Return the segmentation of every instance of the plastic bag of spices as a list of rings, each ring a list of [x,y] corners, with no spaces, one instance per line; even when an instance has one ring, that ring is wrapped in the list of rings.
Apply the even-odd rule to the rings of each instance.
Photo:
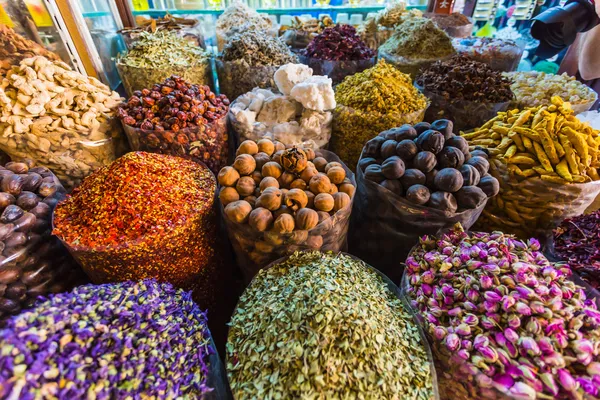
[[[324,150],[315,151],[303,149],[317,156],[313,159],[316,169],[307,176],[288,172],[280,173],[283,169],[279,163],[270,161],[254,172],[248,171],[251,175],[237,174],[242,175],[233,186],[222,186],[220,196],[225,224],[235,252],[237,261],[248,283],[259,270],[274,260],[300,250],[340,251],[345,249],[355,184],[354,175],[335,154]],[[243,170],[243,160],[248,154],[241,153],[236,159],[233,167],[225,167],[219,175],[220,183],[228,183],[229,176],[236,174],[235,168]],[[282,150],[283,155],[275,154],[272,159],[280,159],[286,155]],[[249,196],[243,197],[252,186],[256,187]],[[239,149],[245,149],[247,141],[242,143]],[[296,148],[292,148],[287,152],[292,155]],[[256,174],[256,179],[259,183],[253,182]]]
[[[40,295],[62,292],[87,281],[83,272],[58,239],[51,235],[51,224],[53,211],[58,201],[63,199],[66,192],[56,177],[46,167],[34,167],[31,161],[26,162],[9,162],[0,169],[0,320],[8,315],[17,313],[22,309],[31,306]]]

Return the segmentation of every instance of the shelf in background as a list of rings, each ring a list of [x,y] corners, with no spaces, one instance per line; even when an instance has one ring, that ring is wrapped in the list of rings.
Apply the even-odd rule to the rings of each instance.
[[[84,18],[97,18],[106,16],[110,16],[112,14],[108,11],[95,11],[93,12],[83,12],[82,14]]]
[[[341,12],[356,13],[367,13],[380,11],[386,7],[382,5],[370,5],[368,6],[359,6],[355,7],[345,6],[334,6],[320,7],[316,6],[296,8],[288,8],[284,9],[274,8],[258,9],[258,13],[265,13],[273,15],[307,13],[337,13]],[[191,15],[195,14],[212,15],[218,15],[222,13],[223,9],[214,10],[212,9],[181,9],[157,10],[151,9],[153,10],[133,11],[133,15],[148,15],[152,17],[163,17],[167,12],[173,15],[179,15],[186,14]],[[408,8],[415,8],[424,10],[427,7],[415,6],[408,6]]]

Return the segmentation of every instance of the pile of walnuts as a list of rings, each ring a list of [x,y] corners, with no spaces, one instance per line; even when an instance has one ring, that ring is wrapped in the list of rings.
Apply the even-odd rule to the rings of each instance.
[[[346,170],[340,162],[330,162],[311,149],[294,146],[286,149],[282,143],[264,139],[257,142],[249,140],[242,142],[233,165],[222,168],[218,175],[218,181],[221,186],[219,197],[224,209],[227,222],[235,224],[238,228],[233,238],[234,245],[239,243],[243,251],[250,253],[250,259],[259,264],[265,261],[260,257],[276,253],[276,246],[295,246],[314,249],[330,250],[327,242],[324,238],[335,223],[335,214],[340,212],[350,214],[351,202],[356,186],[346,174]],[[238,226],[248,226],[250,230],[242,232]]]

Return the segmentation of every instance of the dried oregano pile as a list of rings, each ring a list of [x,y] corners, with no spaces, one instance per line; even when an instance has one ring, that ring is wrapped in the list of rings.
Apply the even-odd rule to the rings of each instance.
[[[296,253],[284,262],[266,270],[261,271],[244,293],[232,318],[227,346],[227,369],[234,397],[238,399],[263,398],[343,399],[358,398],[391,399],[429,399],[434,397],[429,361],[417,327],[399,299],[388,289],[383,279],[363,263],[348,256],[313,252],[309,253]]]

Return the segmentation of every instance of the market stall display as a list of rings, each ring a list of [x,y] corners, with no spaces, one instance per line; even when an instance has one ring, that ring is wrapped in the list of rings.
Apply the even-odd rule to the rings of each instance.
[[[59,57],[33,41],[25,38],[6,25],[0,23],[0,77],[4,76],[10,71],[12,66],[18,66],[22,60],[36,56],[43,56],[54,61],[60,61]]]
[[[225,223],[240,266],[247,281],[251,280],[261,268],[278,258],[300,250],[341,251],[345,244],[355,188],[354,175],[332,152],[294,146],[286,149],[282,143],[264,139],[257,141],[242,141],[233,165],[223,168],[217,177],[221,187],[219,197],[224,209]]]
[[[568,263],[569,267],[583,279],[587,283],[596,289],[600,287],[600,211],[596,211],[590,214],[581,215],[566,219],[556,228],[553,231],[546,250],[549,258]]]
[[[64,201],[58,204],[54,216],[54,233],[69,249],[94,283],[116,282],[152,278],[188,289],[200,281],[203,294],[212,295],[218,286],[214,281],[218,267],[215,254],[218,248],[217,217],[213,204],[216,194],[216,179],[207,167],[182,158],[142,152],[131,152],[92,174]]]
[[[298,59],[281,40],[265,35],[258,31],[243,31],[231,38],[223,49],[220,57],[216,59],[217,70],[220,88],[220,92],[226,95],[229,99],[234,99],[243,94],[250,91],[256,87],[263,88],[276,88],[273,76],[280,66],[290,63],[297,63]]]
[[[163,82],[134,92],[127,102],[120,105],[116,113],[122,123],[131,147],[135,151],[145,151],[176,156],[206,164],[215,175],[228,161],[229,151],[233,144],[227,130],[227,115],[229,108],[229,101],[225,95],[215,95],[208,86],[192,84],[177,76],[171,76]]]
[[[576,114],[589,110],[598,98],[598,94],[590,88],[582,83],[564,73],[559,75],[535,71],[530,71],[526,72],[516,72],[506,73],[506,76],[513,81],[511,88],[516,97],[514,106],[522,108],[529,107],[533,107],[550,104],[552,96],[558,96],[564,101],[570,103],[572,108]]]
[[[281,26],[279,30],[279,34],[283,42],[294,50],[305,49],[314,37],[323,32],[327,28],[335,26],[333,19],[328,15],[321,15],[318,20],[314,18],[308,19],[301,18],[295,16],[290,26]]]
[[[62,245],[59,240],[51,235],[52,214],[58,201],[64,198],[66,192],[56,177],[46,167],[35,167],[30,159],[25,162],[10,162],[0,168],[0,320],[34,304],[38,296],[69,290],[87,280],[81,269]]]
[[[401,71],[410,75],[412,79],[415,79],[421,69],[424,69],[436,61],[445,59],[450,57],[456,53],[452,44],[451,38],[430,19],[421,17],[406,18],[400,25],[395,28],[394,34],[379,48],[379,58],[384,60],[393,65]]]
[[[197,19],[176,17],[168,13],[162,18],[157,18],[136,20],[137,26],[122,29],[118,32],[122,37],[125,44],[128,50],[132,49],[134,43],[143,37],[142,32],[149,32],[153,33],[162,30],[174,31],[179,36],[184,38],[195,46],[206,48],[203,35]]]
[[[412,124],[422,121],[428,104],[426,97],[419,92],[413,85],[410,76],[401,72],[381,59],[375,66],[364,71],[348,77],[336,87],[336,95],[337,106],[334,112],[334,123],[330,148],[335,153],[354,171],[363,147],[366,142],[385,130],[400,126],[406,123]]]
[[[37,165],[50,168],[67,188],[73,187],[95,170],[110,163],[125,150],[125,142],[118,122],[114,117],[115,108],[121,101],[120,96],[95,78],[84,76],[74,71],[66,64],[60,61],[52,61],[40,56],[23,60],[19,66],[13,66],[10,75],[3,80],[0,86],[0,129],[3,133],[0,139],[0,150],[4,151],[15,161],[26,159],[33,159]]]
[[[226,379],[208,329],[206,314],[193,302],[189,293],[175,289],[169,284],[150,281],[81,286],[67,293],[53,295],[37,304],[35,308],[8,319],[0,330],[0,346],[3,350],[0,354],[0,398],[46,398],[154,398],[158,399],[181,398],[227,399]]]
[[[468,234],[458,227],[440,236],[424,236],[406,261],[406,275],[403,289],[420,316],[433,348],[442,399],[534,399],[538,398],[565,399],[587,399],[598,398],[600,319],[596,298],[586,298],[585,289],[569,280],[570,271],[568,266],[550,263],[540,251],[540,243],[534,239],[522,241],[500,232]]]
[[[178,76],[192,84],[213,86],[213,80],[210,62],[210,56],[201,48],[178,36],[175,32],[168,30],[159,30],[155,32],[142,32],[139,39],[135,42],[127,53],[119,56],[116,62],[127,95],[132,96],[134,92],[148,88],[172,76]]]
[[[257,88],[237,98],[231,105],[228,117],[232,127],[241,140],[253,140],[257,141],[263,138],[279,141],[288,145],[297,144],[315,149],[326,147],[331,137],[332,119],[332,111],[336,105],[332,82],[328,77],[313,75],[312,69],[302,64],[285,64],[276,71],[273,77],[279,92],[269,89],[263,89]]]
[[[547,232],[555,227],[566,218],[579,215],[590,205],[600,192],[600,177],[596,169],[600,166],[598,159],[600,147],[600,132],[581,122],[575,117],[568,103],[555,96],[551,105],[503,112],[473,132],[462,135],[472,148],[482,146],[489,154],[490,173],[500,181],[500,194],[489,202],[477,224],[483,230],[501,230],[508,233],[514,233],[523,238]]]
[[[249,31],[257,31],[263,35],[267,35],[273,37],[277,37],[278,28],[274,27],[272,21],[266,16],[262,16],[248,6],[243,2],[238,0],[234,0],[230,6],[225,9],[221,15],[217,18],[215,27],[216,31],[217,47],[219,52],[223,50],[228,41],[237,34]]]
[[[501,111],[505,111],[514,97],[511,87],[511,80],[505,77],[499,72],[494,70],[486,64],[474,61],[463,55],[456,55],[448,60],[436,62],[427,68],[421,71],[416,80],[416,85],[429,99],[431,103],[425,114],[425,120],[430,121],[441,118],[452,120],[456,131],[466,131],[480,126],[495,116]]]
[[[495,196],[499,190],[498,180],[488,174],[489,165],[486,159],[476,153],[470,153],[466,140],[454,134],[452,122],[448,120],[437,120],[431,124],[422,122],[412,126],[408,124],[382,132],[365,144],[357,170],[357,190],[349,236],[349,249],[357,256],[375,266],[394,281],[399,282],[402,275],[401,263],[422,235],[436,233],[440,230],[449,228],[459,221],[468,229],[479,217],[489,197]]]
[[[331,28],[327,28],[313,39],[304,50],[299,51],[299,58],[300,62],[309,66],[313,70],[316,75],[325,75],[333,80],[334,85],[340,83],[345,77],[362,71],[373,66],[376,61],[376,52],[368,47],[358,36],[354,27],[350,25],[338,24]]]
[[[368,17],[356,30],[362,39],[371,49],[376,50],[393,35],[395,27],[401,24],[405,19],[413,17],[420,17],[424,14],[419,10],[415,8],[409,10],[405,1],[395,1],[389,3],[384,10],[380,11],[372,17]]]
[[[427,344],[414,320],[399,297],[397,288],[361,261],[343,254],[310,252],[295,254],[260,272],[243,294],[231,321],[227,350],[227,370],[234,397],[240,400],[258,398],[364,398],[435,399],[437,395],[435,375],[432,371]]]
[[[457,38],[453,40],[453,44],[456,50],[459,54],[463,54],[477,61],[487,64],[496,71],[507,72],[515,71],[519,65],[524,49],[512,40],[486,37],[471,37],[467,38]]]
[[[454,12],[449,14],[429,13],[424,14],[424,16],[431,19],[438,27],[446,32],[450,37],[457,38],[463,38],[468,37],[473,33],[474,25],[473,21],[468,17],[458,12]]]

